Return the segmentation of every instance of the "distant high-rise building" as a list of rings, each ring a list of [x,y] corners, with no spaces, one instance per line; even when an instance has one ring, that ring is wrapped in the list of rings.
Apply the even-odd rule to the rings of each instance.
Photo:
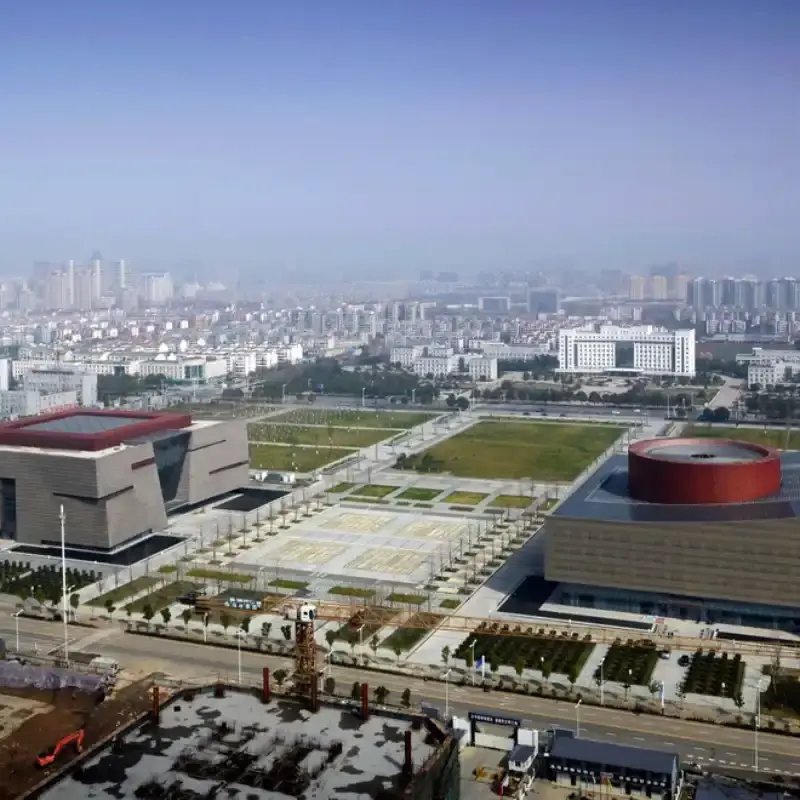
[[[74,260],[70,259],[68,262],[66,271],[67,279],[67,292],[66,290],[68,305],[72,308],[75,304],[75,265]]]
[[[165,304],[172,298],[173,290],[173,283],[169,273],[148,273],[142,275],[142,294],[145,302],[157,305]]]
[[[102,272],[102,262],[99,254],[95,254],[91,263],[91,293],[92,307],[99,304],[99,300],[103,293]]]
[[[555,287],[540,287],[531,289],[528,294],[528,305],[529,313],[536,314],[556,314],[560,312],[561,308],[561,294],[559,289]]]
[[[669,294],[671,298],[684,303],[687,302],[688,288],[691,281],[690,277],[685,274],[680,274],[675,277],[674,281],[669,281]]]
[[[662,275],[652,275],[650,283],[651,283],[650,296],[653,300],[666,300],[668,292],[667,291],[668,285],[667,278]]]
[[[128,267],[127,262],[123,259],[121,259],[116,262],[112,282],[112,291],[118,294],[120,293],[128,287]]]
[[[628,296],[629,300],[640,301],[645,299],[645,280],[642,276],[634,275],[628,276]]]

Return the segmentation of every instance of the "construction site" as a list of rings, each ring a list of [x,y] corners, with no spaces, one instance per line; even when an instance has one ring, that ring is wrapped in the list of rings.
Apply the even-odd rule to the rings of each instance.
[[[405,798],[457,798],[460,772],[457,744],[435,722],[421,716],[375,711],[367,704],[318,705],[314,711],[291,698],[270,696],[268,669],[262,687],[249,689],[219,685],[185,689],[161,704],[156,694],[150,711],[121,731],[98,750],[54,776],[33,795],[51,800],[73,800],[77,797],[154,798],[161,800],[189,800],[227,795],[253,798],[351,798],[355,800],[391,800]]]
[[[75,687],[37,688],[32,685],[21,687],[2,687],[0,693],[0,754],[0,800],[13,800],[26,796],[50,774],[56,772],[80,754],[147,712],[152,706],[150,690],[151,682],[132,684],[107,697],[102,693],[84,691]]]

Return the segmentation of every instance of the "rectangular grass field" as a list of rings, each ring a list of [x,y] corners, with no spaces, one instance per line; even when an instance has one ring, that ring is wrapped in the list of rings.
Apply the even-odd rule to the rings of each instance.
[[[691,437],[716,438],[728,438],[767,446],[782,450],[800,450],[800,431],[790,430],[787,443],[787,429],[770,428],[765,431],[763,427],[749,426],[722,426],[697,423],[687,427],[683,435]]]
[[[422,412],[349,410],[296,409],[270,418],[270,422],[276,423],[294,423],[304,425],[318,425],[340,427],[351,427],[397,429],[409,429],[435,418],[440,415]]]
[[[332,448],[297,447],[277,444],[273,445],[251,444],[249,448],[250,458],[250,466],[255,469],[308,472],[348,456],[355,455],[356,451],[352,449]]]
[[[428,450],[434,460],[437,471],[461,477],[488,479],[530,479],[542,481],[572,481],[625,432],[625,428],[617,425],[526,422],[484,421]]]
[[[396,496],[405,500],[420,501],[430,501],[442,493],[442,489],[432,489],[421,487],[410,487]]]
[[[533,501],[531,497],[520,495],[499,495],[487,504],[491,507],[515,509],[524,509],[531,505]]]
[[[395,431],[390,429],[378,428],[369,429],[329,427],[324,425],[312,426],[308,425],[252,423],[248,426],[248,438],[250,442],[265,443],[281,443],[303,445],[318,445],[348,447],[367,447],[389,438]]]

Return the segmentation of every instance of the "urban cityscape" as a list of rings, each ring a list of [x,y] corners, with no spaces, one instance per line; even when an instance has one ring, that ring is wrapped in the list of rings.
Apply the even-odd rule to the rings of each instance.
[[[337,798],[357,800],[479,800],[483,798],[733,800],[800,798],[800,265],[796,84],[800,7],[791,2],[707,4],[562,3],[322,5],[182,3],[122,8],[79,0],[68,9],[50,2],[44,18],[21,7],[0,30],[0,70],[21,76],[8,115],[0,175],[9,201],[0,213],[0,771],[0,798]]]

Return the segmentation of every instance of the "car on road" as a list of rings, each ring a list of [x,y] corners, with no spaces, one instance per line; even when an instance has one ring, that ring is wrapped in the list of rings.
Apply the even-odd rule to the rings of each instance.
[[[683,654],[678,660],[678,665],[681,667],[688,667],[691,659],[689,655]]]

